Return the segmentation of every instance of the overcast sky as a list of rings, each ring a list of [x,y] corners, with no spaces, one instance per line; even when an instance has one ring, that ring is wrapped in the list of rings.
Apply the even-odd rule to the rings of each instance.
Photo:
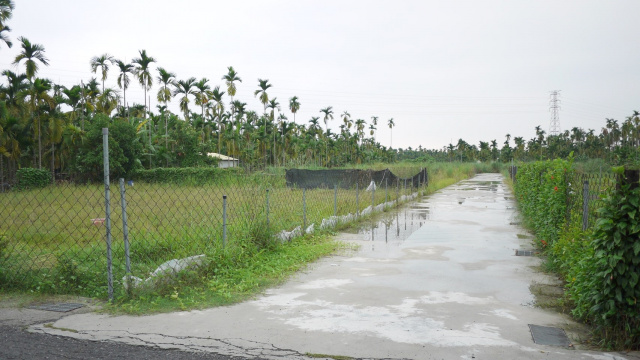
[[[297,1],[113,0],[109,1],[49,0],[17,1],[12,20],[8,20],[14,47],[0,47],[0,69],[12,69],[12,60],[20,52],[19,35],[44,46],[51,66],[41,68],[39,75],[69,87],[97,76],[90,72],[90,58],[106,53],[129,63],[143,49],[158,61],[155,65],[176,73],[179,79],[208,77],[210,84],[225,87],[221,78],[231,64],[242,79],[236,97],[260,114],[262,106],[253,94],[261,77],[274,85],[268,92],[271,98],[277,97],[283,112],[292,120],[288,107],[289,97],[298,96],[301,106],[295,120],[307,123],[312,116],[321,116],[320,109],[332,105],[336,117],[328,126],[335,130],[342,122],[340,116],[346,109],[354,119],[361,118],[369,123],[374,115],[379,117],[377,140],[389,147],[391,139],[387,119],[394,118],[393,147],[441,148],[461,138],[472,144],[495,139],[502,145],[507,133],[529,139],[535,136],[534,127],[540,124],[548,133],[550,122],[549,102],[551,90],[561,90],[560,129],[580,128],[601,130],[607,117],[622,120],[640,108],[640,0],[543,0],[351,1]],[[133,81],[127,92],[127,102],[144,103],[143,89]],[[116,71],[113,67],[106,85],[115,87]],[[157,84],[150,93],[153,110],[156,104]],[[171,108],[178,113],[177,100]]]

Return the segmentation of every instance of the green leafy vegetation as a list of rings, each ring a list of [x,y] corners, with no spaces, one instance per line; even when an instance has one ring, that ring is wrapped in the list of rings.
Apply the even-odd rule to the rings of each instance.
[[[583,230],[582,207],[567,210],[568,194],[557,195],[562,189],[571,188],[568,181],[575,181],[571,174],[570,161],[556,160],[518,166],[518,176],[516,184],[516,195],[528,226],[536,232],[536,244],[545,250],[548,267],[560,274],[565,281],[565,295],[558,305],[562,308],[570,308],[573,315],[578,319],[593,325],[595,338],[601,346],[617,349],[640,349],[640,314],[637,303],[640,293],[639,281],[640,277],[640,220],[639,216],[640,190],[625,184],[618,189],[610,188],[602,196],[601,204],[597,211],[597,221],[595,226]]]
[[[572,175],[572,160],[557,159],[552,161],[543,161],[520,164],[517,171],[517,181],[515,185],[515,193],[520,208],[529,226],[535,233],[542,247],[552,244],[557,240],[567,220],[567,179]]]
[[[46,170],[42,170],[31,168],[24,168],[17,171],[17,180],[16,189],[23,190],[46,187],[52,183],[52,177],[50,172]]]

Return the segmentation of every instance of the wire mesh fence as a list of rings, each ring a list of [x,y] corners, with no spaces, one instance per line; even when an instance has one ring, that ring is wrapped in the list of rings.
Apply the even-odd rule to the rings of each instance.
[[[347,188],[336,185],[322,188],[287,187],[284,174],[241,174],[198,186],[122,181],[110,182],[110,217],[105,216],[105,185],[66,183],[35,189],[0,193],[1,214],[0,221],[0,287],[54,293],[74,293],[104,298],[111,294],[107,280],[107,230],[110,235],[113,288],[117,294],[123,292],[128,281],[144,282],[158,272],[162,263],[174,268],[188,265],[179,259],[198,260],[197,256],[214,257],[222,252],[249,246],[260,247],[272,239],[289,240],[292,234],[299,235],[314,227],[332,227],[406,200],[426,185],[426,178],[417,185],[400,177],[393,181],[367,181],[369,189],[362,187],[359,182]]]
[[[574,173],[568,181],[568,197],[567,201],[568,207],[568,211],[579,216],[574,216],[572,221],[577,221],[581,222],[583,231],[594,226],[597,219],[597,209],[601,207],[604,197],[610,189],[614,189],[619,180],[615,174],[594,174]]]

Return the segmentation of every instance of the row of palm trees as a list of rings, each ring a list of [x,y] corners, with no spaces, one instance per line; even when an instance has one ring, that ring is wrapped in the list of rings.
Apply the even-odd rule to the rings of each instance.
[[[224,153],[238,158],[245,164],[255,166],[278,165],[304,165],[333,166],[374,161],[393,161],[393,153],[374,140],[379,117],[372,117],[368,135],[365,119],[352,119],[348,112],[343,112],[339,133],[333,133],[327,123],[335,117],[331,106],[320,110],[325,127],[324,132],[319,124],[320,117],[314,117],[306,124],[298,124],[295,117],[301,106],[298,96],[291,97],[287,105],[294,121],[289,121],[276,97],[270,98],[268,91],[272,86],[267,79],[258,79],[258,89],[253,93],[263,105],[262,114],[248,109],[246,104],[236,98],[236,84],[243,81],[231,65],[221,79],[225,81],[226,92],[218,86],[212,87],[206,78],[177,79],[175,74],[161,67],[154,72],[152,65],[157,61],[143,50],[128,64],[107,54],[94,57],[90,62],[91,70],[100,76],[70,87],[63,86],[37,76],[40,66],[50,65],[43,46],[19,36],[20,50],[13,63],[19,68],[24,68],[24,74],[5,69],[2,73],[5,83],[0,86],[0,183],[12,178],[18,168],[28,166],[40,168],[47,167],[53,172],[72,173],[76,170],[77,147],[81,146],[96,116],[107,116],[111,122],[125,122],[133,128],[143,146],[139,162],[146,167],[200,165],[210,162],[205,154],[212,152]],[[145,91],[145,103],[127,106],[126,93],[134,78]],[[156,79],[159,86],[156,96],[159,104],[154,112],[147,107],[147,94]],[[117,89],[104,86],[110,70],[117,69]],[[178,100],[182,118],[168,110],[171,100]],[[395,124],[391,118],[387,123],[391,129]],[[225,92],[230,100],[226,102]]]

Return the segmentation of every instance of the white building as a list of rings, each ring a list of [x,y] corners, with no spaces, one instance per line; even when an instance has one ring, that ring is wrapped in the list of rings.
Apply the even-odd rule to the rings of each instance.
[[[208,156],[212,158],[218,159],[218,167],[221,168],[238,167],[239,165],[239,160],[228,156],[216,153],[207,153],[207,157]]]

